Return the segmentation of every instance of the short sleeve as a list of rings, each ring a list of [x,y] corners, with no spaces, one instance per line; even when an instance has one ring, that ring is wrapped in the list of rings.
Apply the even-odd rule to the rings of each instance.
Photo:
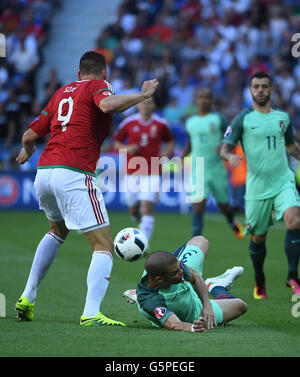
[[[185,129],[188,134],[190,134],[190,118],[188,118],[185,123]]]
[[[241,140],[243,131],[243,127],[244,117],[248,112],[248,110],[244,110],[244,111],[240,113],[233,119],[231,123],[227,128],[224,134],[223,143],[229,144],[234,146]]]
[[[164,297],[162,295],[158,294],[154,296],[150,296],[148,300],[145,300],[145,301],[141,307],[146,313],[152,317],[154,322],[159,323],[163,328],[165,323],[170,315],[174,314],[172,311],[167,308]]]
[[[221,130],[223,133],[223,134],[225,133],[228,126],[228,121],[226,117],[222,113],[218,113],[220,120],[220,124]]]
[[[287,128],[284,135],[285,137],[285,144],[288,145],[294,144],[295,141],[292,128],[290,121],[290,119],[288,116],[288,123]]]
[[[32,121],[29,125],[29,127],[41,137],[43,137],[49,133],[51,124],[50,120],[50,116],[49,112],[50,106],[49,103],[44,110],[42,110],[41,114]]]
[[[108,81],[104,80],[94,80],[92,88],[92,96],[93,100],[97,107],[100,103],[102,99],[110,96],[114,95],[114,91],[111,84]]]

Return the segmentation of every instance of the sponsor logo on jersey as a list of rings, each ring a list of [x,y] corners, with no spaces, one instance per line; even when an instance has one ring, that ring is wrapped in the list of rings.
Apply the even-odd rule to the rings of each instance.
[[[224,136],[225,138],[230,136],[232,134],[232,130],[231,126],[228,126],[224,134]]]
[[[112,93],[109,91],[104,91],[102,94],[105,96],[112,96]]]
[[[17,200],[19,196],[20,190],[18,182],[13,178],[9,176],[4,175],[0,177],[0,205],[3,206],[9,206],[15,203]]]
[[[154,311],[154,313],[157,318],[157,319],[161,319],[165,314],[166,312],[166,308],[162,307],[157,307]]]

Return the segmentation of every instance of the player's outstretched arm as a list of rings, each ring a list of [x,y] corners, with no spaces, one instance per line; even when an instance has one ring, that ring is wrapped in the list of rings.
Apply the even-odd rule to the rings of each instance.
[[[152,79],[154,80],[145,81],[143,84],[140,92],[126,95],[120,95],[110,96],[102,99],[99,105],[100,109],[105,113],[120,113],[125,111],[131,107],[151,97],[155,92],[159,85],[158,79]]]
[[[204,319],[204,318],[200,317],[199,320],[194,321],[193,323],[183,322],[174,314],[171,314],[166,321],[164,325],[165,328],[169,330],[179,331],[196,332],[205,332],[207,329],[207,323]]]
[[[32,154],[34,153],[35,149],[35,143],[36,141],[40,136],[30,128],[29,129],[25,131],[23,135],[22,140],[23,147],[20,152],[16,159],[16,160],[19,164],[23,164],[27,161],[28,161]]]

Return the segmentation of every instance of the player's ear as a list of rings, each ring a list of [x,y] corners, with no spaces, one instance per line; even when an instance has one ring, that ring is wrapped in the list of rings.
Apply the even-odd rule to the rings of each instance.
[[[79,80],[81,80],[81,75],[79,70],[77,74]]]
[[[160,283],[164,282],[164,279],[159,275],[157,276],[155,276],[154,279],[156,283]]]

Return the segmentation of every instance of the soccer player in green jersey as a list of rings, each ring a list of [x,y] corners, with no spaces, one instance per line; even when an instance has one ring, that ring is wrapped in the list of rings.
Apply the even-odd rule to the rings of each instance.
[[[211,90],[207,88],[197,89],[195,93],[195,101],[198,108],[198,114],[189,117],[186,122],[186,130],[189,137],[189,141],[182,156],[184,157],[191,153],[192,165],[192,180],[196,182],[197,167],[196,162],[197,157],[204,157],[204,196],[200,198],[198,193],[189,197],[192,203],[192,232],[193,236],[202,235],[203,225],[203,218],[206,208],[207,197],[212,193],[217,202],[219,210],[223,213],[236,237],[240,239],[244,238],[244,231],[242,226],[234,217],[233,212],[229,205],[229,185],[228,174],[219,153],[220,147],[224,133],[228,124],[224,116],[220,113],[213,111],[213,96]]]
[[[233,168],[240,164],[241,158],[233,153],[232,150],[237,142],[241,142],[247,162],[247,173],[245,202],[246,232],[252,233],[249,249],[255,272],[254,298],[259,299],[266,298],[265,276],[263,271],[263,267],[266,254],[266,240],[268,227],[273,224],[271,211],[275,211],[277,220],[284,220],[287,230],[285,240],[285,251],[288,263],[288,272],[286,284],[293,289],[295,293],[300,293],[300,281],[298,275],[298,267],[300,252],[300,200],[295,183],[295,175],[289,167],[287,158],[286,151],[299,160],[300,156],[300,148],[294,139],[289,116],[286,112],[272,108],[270,103],[272,88],[271,78],[265,72],[257,72],[250,78],[250,89],[253,101],[253,106],[243,111],[236,116],[226,131],[220,153],[221,157],[229,162]]]
[[[204,262],[209,250],[209,241],[201,236],[196,236],[180,247],[173,253],[162,251],[151,252],[145,263],[145,271],[135,291],[124,291],[124,295],[130,303],[137,302],[139,312],[152,322],[154,326],[164,327],[169,330],[203,332],[219,324],[230,321],[244,314],[247,310],[247,303],[228,292],[234,280],[244,272],[243,267],[234,267],[225,271],[222,275],[204,280],[202,278]],[[209,299],[209,291],[214,298]]]

